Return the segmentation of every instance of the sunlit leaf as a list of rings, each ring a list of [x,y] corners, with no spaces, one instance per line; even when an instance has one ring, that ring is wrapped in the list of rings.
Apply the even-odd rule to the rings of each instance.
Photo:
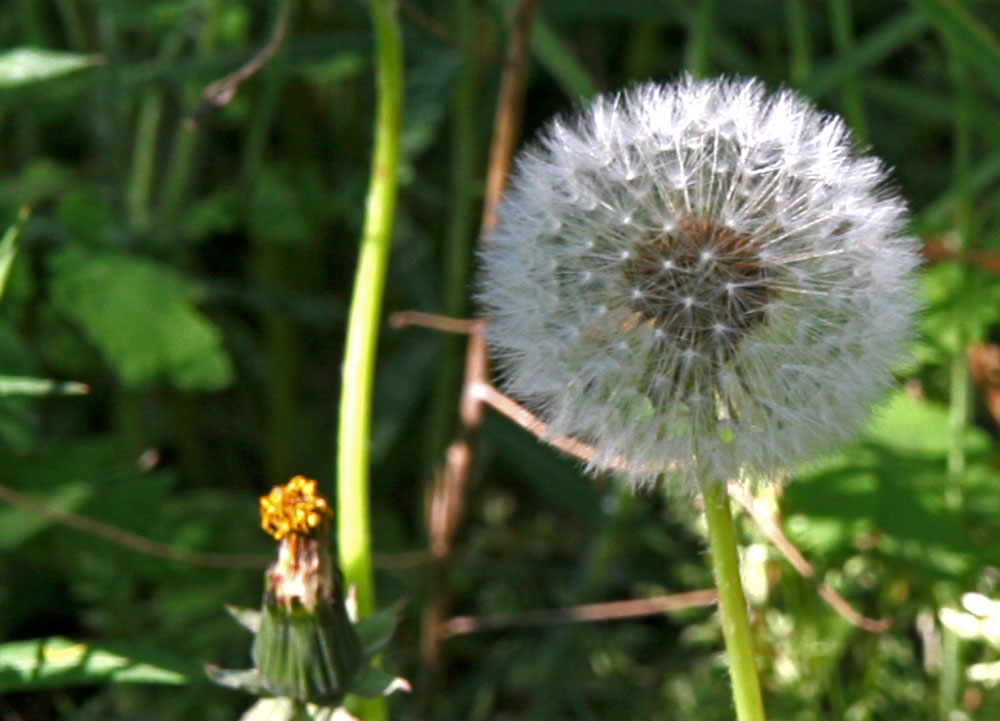
[[[79,685],[87,685],[107,682],[179,685],[186,683],[197,671],[194,665],[159,652],[136,645],[107,646],[76,642],[64,638],[52,638],[13,642],[0,645],[0,692]]]
[[[233,370],[222,344],[221,333],[195,306],[198,294],[194,285],[173,269],[152,261],[113,252],[87,252],[77,249],[65,249],[51,259],[53,301],[58,310],[78,323],[92,342],[99,348],[127,385],[140,388],[164,377],[183,390],[216,390],[232,382]]]
[[[0,397],[14,395],[34,396],[51,395],[77,395],[86,394],[89,389],[86,384],[70,381],[59,381],[48,379],[29,377],[0,375]]]
[[[29,85],[71,73],[100,64],[102,60],[100,56],[82,54],[38,48],[23,47],[10,50],[0,54],[0,88],[9,88]]]

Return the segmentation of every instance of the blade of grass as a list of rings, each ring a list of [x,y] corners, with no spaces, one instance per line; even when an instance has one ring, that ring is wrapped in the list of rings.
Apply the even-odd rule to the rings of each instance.
[[[786,0],[786,15],[788,31],[790,56],[789,69],[792,83],[801,87],[811,74],[812,69],[807,10],[803,0]]]
[[[867,145],[868,131],[860,85],[856,72],[851,71],[844,74],[842,81],[842,99],[844,114],[854,134],[857,143],[861,146]],[[843,57],[850,54],[854,47],[851,12],[848,0],[828,0],[828,7],[832,29],[834,45],[839,56]]]
[[[598,91],[597,83],[547,21],[539,14],[534,23],[531,40],[532,53],[543,67],[570,98],[581,101],[594,96]],[[505,0],[503,6],[506,12],[511,13],[515,5],[515,0]]]
[[[950,50],[971,66],[982,71],[984,79],[1000,93],[1000,41],[994,33],[974,16],[960,3],[953,0],[911,0],[912,4],[920,10],[949,42]]]
[[[0,241],[0,300],[4,295],[12,266],[17,250],[17,240],[30,215],[30,208],[22,207],[15,222],[5,232]]]
[[[906,45],[926,29],[929,24],[927,18],[916,12],[904,12],[894,17],[857,40],[850,50],[838,53],[836,57],[813,70],[805,79],[801,86],[804,93],[810,97],[817,98],[824,96],[841,86],[848,78],[877,63]],[[793,33],[792,37],[794,41],[797,35]],[[794,5],[801,0],[793,0]]]
[[[710,71],[710,50],[713,42],[714,14],[714,0],[701,0],[694,15],[687,46],[685,64],[688,70],[696,77],[705,77]]]

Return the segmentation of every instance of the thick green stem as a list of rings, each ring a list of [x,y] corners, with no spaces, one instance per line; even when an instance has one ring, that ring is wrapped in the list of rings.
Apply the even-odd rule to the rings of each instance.
[[[740,578],[740,571],[734,527],[725,483],[714,483],[705,485],[703,493],[711,557],[718,590],[720,616],[728,660],[737,721],[765,721],[766,719],[755,662],[753,645],[745,598]]]
[[[391,0],[370,0],[376,42],[378,102],[372,165],[360,251],[349,318],[343,367],[338,439],[337,494],[338,545],[341,564],[347,583],[356,585],[359,614],[369,616],[375,607],[369,496],[370,429],[375,357],[396,202],[403,98],[403,54],[396,4]],[[387,712],[383,701],[365,703],[363,717],[368,721],[386,718]]]

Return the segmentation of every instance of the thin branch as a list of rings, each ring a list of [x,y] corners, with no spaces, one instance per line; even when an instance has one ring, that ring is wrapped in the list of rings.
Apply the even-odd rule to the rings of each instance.
[[[985,403],[995,422],[1000,423],[1000,346],[989,343],[973,343],[966,350],[966,355],[971,375],[976,384],[980,387]]]
[[[29,497],[7,486],[0,484],[0,500],[49,519],[57,523],[94,536],[102,538],[115,544],[145,555],[199,566],[217,568],[243,568],[262,569],[271,561],[272,557],[247,554],[232,554],[190,551],[177,548],[84,516],[54,508],[44,503]]]
[[[430,705],[443,677],[442,626],[448,615],[450,596],[447,581],[447,561],[455,533],[464,512],[464,498],[473,461],[475,441],[482,423],[485,407],[475,392],[480,384],[488,384],[488,356],[485,338],[479,333],[469,335],[466,355],[465,374],[459,408],[459,430],[456,438],[446,451],[444,467],[434,480],[428,508],[428,525],[431,550],[436,559],[430,579],[429,600],[423,617],[421,657],[426,674],[425,715],[430,715]],[[480,238],[487,238],[496,224],[495,210],[505,185],[520,132],[527,72],[529,64],[531,32],[537,10],[537,0],[520,0],[515,6],[502,75],[488,164]]]
[[[567,436],[561,436],[551,437],[547,436],[547,425],[523,407],[499,391],[489,383],[480,383],[475,386],[474,391],[475,395],[485,403],[521,427],[553,447],[586,462],[591,462],[595,454],[595,449],[591,446]]]
[[[758,503],[747,489],[739,484],[731,483],[728,487],[728,493],[750,516],[764,534],[800,575],[815,582],[819,596],[843,618],[853,625],[873,633],[883,633],[891,628],[892,622],[891,618],[873,619],[864,616],[855,610],[850,603],[834,590],[817,579],[815,569],[787,537],[775,520],[761,510]]]
[[[269,40],[260,50],[244,64],[231,73],[208,85],[202,93],[201,99],[187,120],[189,126],[198,126],[211,111],[228,104],[235,97],[240,85],[261,70],[277,53],[286,37],[293,0],[283,0]]]
[[[774,521],[760,510],[749,491],[739,484],[728,484],[728,494],[744,508],[761,530],[801,576],[816,581],[818,595],[835,611],[851,624],[870,632],[880,633],[889,629],[892,624],[891,618],[870,619],[857,612],[848,601],[827,585],[816,580],[815,570]],[[592,459],[595,451],[592,447],[569,437],[562,436],[551,439],[544,437],[548,426],[529,411],[504,395],[487,383],[478,387],[477,391],[483,401],[502,414],[543,441],[587,463]]]
[[[801,576],[815,581],[818,595],[843,618],[853,625],[874,633],[886,632],[893,625],[890,618],[872,619],[864,616],[855,610],[847,600],[827,585],[817,580],[815,570],[775,522],[760,510],[752,494],[739,484],[728,484],[728,493],[751,517],[764,534]],[[485,381],[468,385],[470,392],[477,398],[545,443],[584,462],[591,462],[596,452],[592,446],[567,436],[548,437],[548,425],[525,408],[496,389],[491,383]],[[1000,386],[994,379],[1000,376],[1000,347],[994,346],[970,349],[969,359],[978,383],[995,388]],[[413,324],[442,330],[446,325],[453,332],[482,333],[483,321],[475,319],[456,319],[410,311],[413,316],[427,316],[426,322]],[[1000,419],[1000,391],[998,391],[996,416]]]
[[[486,322],[481,319],[457,319],[442,315],[417,311],[408,310],[395,312],[389,316],[389,323],[392,328],[399,329],[410,327],[421,327],[451,333],[469,335],[480,334]]]
[[[587,622],[615,620],[655,615],[717,604],[718,594],[714,588],[676,594],[649,598],[580,605],[566,608],[531,611],[520,613],[474,616],[456,616],[444,623],[443,630],[446,637],[477,632],[515,629],[574,622]]]
[[[467,48],[467,44],[453,34],[443,25],[417,7],[408,0],[400,0],[400,8],[403,14],[416,25],[434,36],[444,44],[457,49]]]

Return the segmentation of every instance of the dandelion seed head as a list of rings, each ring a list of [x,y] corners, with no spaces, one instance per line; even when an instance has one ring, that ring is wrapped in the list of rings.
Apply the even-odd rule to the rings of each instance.
[[[552,435],[569,435],[595,447],[591,470],[619,469],[637,485],[668,476],[689,490],[701,483],[770,476],[851,436],[891,381],[890,367],[904,352],[917,306],[914,273],[918,260],[915,241],[905,234],[905,203],[886,187],[887,172],[878,159],[856,154],[842,120],[818,111],[791,91],[768,96],[757,81],[683,79],[673,85],[646,84],[621,94],[602,96],[576,117],[554,121],[536,143],[521,153],[494,232],[482,254],[479,299],[490,322],[487,334],[505,390],[545,420]]]

